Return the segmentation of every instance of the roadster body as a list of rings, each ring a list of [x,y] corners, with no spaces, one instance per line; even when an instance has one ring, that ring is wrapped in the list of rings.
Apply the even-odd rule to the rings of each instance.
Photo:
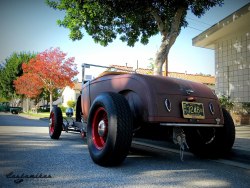
[[[162,125],[169,125],[172,123],[178,124],[182,126],[215,126],[213,127],[223,126],[224,120],[218,99],[212,90],[205,85],[184,80],[166,77],[137,74],[127,74],[113,72],[107,73],[83,86],[83,91],[81,106],[84,120],[87,121],[89,115],[89,111],[92,104],[96,97],[102,93],[109,92],[118,93],[124,96],[127,100],[133,114],[136,119],[141,121],[142,124],[149,123],[158,123]],[[190,117],[185,118],[183,115],[183,110],[188,110]],[[188,102],[190,106],[186,106],[183,108],[182,102]],[[199,107],[198,103],[203,104],[203,109]]]
[[[132,139],[137,137],[142,138],[161,140],[165,140],[173,139],[174,143],[178,143],[183,150],[185,146],[192,152],[197,155],[207,157],[219,157],[229,153],[233,145],[235,137],[235,129],[233,121],[229,113],[220,106],[218,98],[212,90],[205,85],[189,81],[167,77],[137,74],[135,73],[131,74],[119,72],[105,72],[95,79],[86,83],[82,87],[82,92],[77,101],[76,114],[76,124],[83,126],[82,132],[86,133],[89,152],[94,162],[102,166],[110,166],[122,164],[127,155],[131,145]],[[52,138],[59,139],[62,129],[59,109],[54,109],[51,113],[50,134]]]

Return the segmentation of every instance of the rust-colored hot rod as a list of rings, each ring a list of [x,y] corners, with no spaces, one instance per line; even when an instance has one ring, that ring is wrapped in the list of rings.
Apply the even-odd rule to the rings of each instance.
[[[197,155],[205,157],[219,157],[229,153],[234,143],[235,137],[235,129],[233,121],[229,113],[224,109],[220,105],[217,97],[213,91],[205,85],[189,81],[161,76],[144,75],[135,73],[109,72],[105,72],[95,79],[83,84],[81,96],[77,99],[76,114],[76,119],[71,125],[63,123],[61,110],[57,107],[52,110],[50,117],[50,126],[49,131],[52,139],[59,139],[62,130],[73,130],[78,131],[87,137],[87,141],[89,152],[93,161],[102,166],[109,166],[118,165],[122,163],[128,154],[131,144],[133,138],[145,138],[161,140],[169,140],[170,137],[175,143],[179,144],[182,150],[186,147],[192,152]],[[91,66],[88,64],[84,64],[83,69],[87,66]]]

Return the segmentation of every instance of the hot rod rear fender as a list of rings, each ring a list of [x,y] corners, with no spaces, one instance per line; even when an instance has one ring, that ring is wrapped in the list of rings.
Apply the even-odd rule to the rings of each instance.
[[[147,121],[149,112],[148,107],[148,101],[150,101],[150,96],[151,96],[149,88],[139,79],[133,75],[129,74],[125,74],[123,75],[117,75],[107,76],[101,77],[88,83],[84,85],[82,92],[82,105],[81,103],[84,119],[87,120],[89,112],[90,107],[95,98],[102,93],[108,92],[119,93],[123,95],[127,99],[132,111],[135,112],[133,116],[139,117],[143,121]]]

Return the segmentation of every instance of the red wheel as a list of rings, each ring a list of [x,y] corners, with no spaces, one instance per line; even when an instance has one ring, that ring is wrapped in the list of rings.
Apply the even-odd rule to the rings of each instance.
[[[62,113],[60,108],[58,107],[54,107],[51,112],[50,115],[49,132],[50,137],[53,139],[59,139],[60,135],[61,135],[63,118],[62,117]]]
[[[55,117],[54,112],[51,112],[50,117],[49,130],[49,134],[52,135],[53,135],[55,127]]]
[[[96,148],[100,150],[105,146],[107,138],[108,132],[108,122],[107,113],[103,107],[99,107],[95,112],[92,125],[92,136],[93,142]]]
[[[113,166],[121,164],[124,160],[128,154],[132,139],[133,121],[132,116],[129,105],[125,97],[119,94],[113,93],[103,93],[96,98],[93,103],[91,107],[87,125],[87,139],[89,152],[93,161],[98,164],[102,166]]]

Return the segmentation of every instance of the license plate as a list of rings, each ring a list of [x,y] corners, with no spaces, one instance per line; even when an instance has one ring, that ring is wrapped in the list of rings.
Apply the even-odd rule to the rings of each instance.
[[[202,103],[198,103],[190,102],[183,101],[182,104],[182,109],[184,118],[195,119],[205,119],[204,110],[203,104]]]

